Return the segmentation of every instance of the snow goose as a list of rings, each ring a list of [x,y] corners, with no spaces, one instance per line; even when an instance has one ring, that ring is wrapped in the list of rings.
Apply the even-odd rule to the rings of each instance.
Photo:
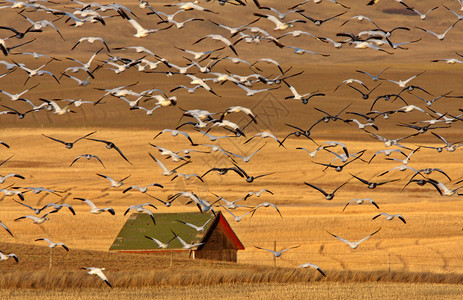
[[[312,263],[304,263],[300,265],[296,267],[296,268],[293,272],[293,273],[297,270],[301,268],[311,268],[315,269],[319,272],[325,277],[326,277],[325,273],[321,270],[319,266]]]
[[[51,241],[50,239],[46,238],[39,238],[34,241],[44,241],[48,242],[49,245],[47,246],[50,248],[54,248],[58,246],[62,246],[66,251],[69,251],[69,249],[65,244],[60,242],[56,243]]]
[[[355,249],[363,242],[378,232],[382,228],[380,228],[371,234],[363,238],[358,241],[354,241],[352,242],[337,236],[327,231],[327,233],[328,233],[342,242],[348,245],[351,249]]]
[[[396,217],[401,220],[405,225],[406,223],[406,222],[403,216],[399,214],[391,214],[385,213],[383,212],[373,217],[372,220],[373,220],[381,216],[384,216],[386,220],[392,220]]]
[[[342,211],[344,211],[349,204],[354,203],[360,205],[365,203],[369,203],[373,205],[378,209],[379,209],[379,207],[376,202],[369,198],[363,198],[361,199],[353,199],[348,202],[344,207]]]
[[[83,201],[84,202],[91,207],[90,213],[95,214],[99,214],[103,212],[108,211],[111,215],[115,215],[115,212],[113,208],[109,207],[102,208],[98,208],[91,200],[79,197],[74,197],[75,200]]]
[[[253,246],[258,249],[267,251],[271,253],[272,253],[275,258],[279,257],[285,252],[292,249],[300,247],[302,245],[296,245],[298,246],[294,246],[283,249],[279,251],[275,251],[268,249],[256,246]]]
[[[112,286],[103,272],[104,269],[105,271],[105,268],[87,267],[83,267],[80,269],[84,269],[88,271],[88,274],[92,275],[96,275],[101,279],[109,286],[112,288]]]
[[[64,144],[67,149],[72,149],[75,143],[79,142],[78,141],[83,139],[97,132],[95,131],[94,131],[90,133],[78,138],[72,142],[66,142],[53,137],[48,136],[44,134],[41,134],[44,136],[54,141]]]

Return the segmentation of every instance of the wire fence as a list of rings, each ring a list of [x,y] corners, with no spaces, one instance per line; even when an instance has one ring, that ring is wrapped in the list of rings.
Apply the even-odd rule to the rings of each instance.
[[[406,271],[416,271],[444,273],[446,272],[459,273],[463,273],[463,255],[457,253],[442,255],[424,255],[402,254],[387,252],[383,254],[379,253],[364,252],[358,253],[334,252],[325,252],[321,254],[316,251],[298,251],[290,250],[279,257],[274,257],[273,253],[257,250],[242,255],[238,254],[238,263],[280,267],[294,268],[303,263],[310,262],[320,266],[321,268],[351,270],[359,270]]]

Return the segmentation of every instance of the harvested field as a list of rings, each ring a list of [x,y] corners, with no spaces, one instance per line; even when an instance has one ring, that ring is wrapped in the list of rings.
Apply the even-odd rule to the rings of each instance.
[[[463,52],[459,38],[463,32],[463,25],[457,22],[442,42],[417,27],[444,32],[457,18],[441,5],[424,20],[399,3],[383,1],[368,7],[363,1],[345,1],[350,10],[326,1],[319,5],[307,2],[304,13],[322,18],[347,11],[344,15],[318,26],[308,21],[283,32],[273,31],[272,21],[262,18],[254,24],[277,36],[294,29],[307,30],[317,36],[341,40],[337,32],[358,32],[370,27],[353,19],[340,28],[340,24],[356,14],[364,14],[388,29],[396,25],[411,29],[394,31],[390,38],[394,42],[415,41],[403,49],[380,46],[393,54],[371,49],[357,49],[345,42],[340,49],[309,36],[278,38],[282,44],[305,48],[328,56],[310,54],[298,55],[267,41],[257,44],[241,41],[234,46],[240,58],[253,63],[264,56],[278,61],[285,75],[275,65],[257,61],[253,68],[244,63],[234,64],[224,58],[235,56],[229,46],[208,57],[211,62],[217,53],[216,73],[264,76],[248,86],[254,89],[277,88],[248,97],[235,81],[207,81],[217,95],[200,88],[193,93],[175,87],[190,84],[191,78],[175,73],[163,63],[153,70],[136,70],[140,62],[123,72],[116,74],[105,60],[116,55],[128,59],[156,58],[116,47],[143,45],[175,65],[186,66],[191,55],[179,49],[216,49],[223,46],[209,39],[192,44],[209,33],[230,34],[208,20],[236,26],[253,21],[255,12],[270,14],[268,10],[258,10],[252,0],[244,7],[200,2],[217,14],[191,10],[179,13],[205,19],[187,24],[183,29],[170,28],[140,39],[133,37],[135,29],[116,12],[104,25],[88,23],[81,27],[73,27],[71,19],[28,8],[23,14],[35,20],[54,18],[64,40],[51,28],[29,33],[22,40],[5,37],[8,29],[0,30],[7,47],[37,38],[29,44],[12,49],[3,61],[15,64],[15,70],[0,79],[0,90],[13,94],[29,89],[24,95],[34,106],[52,100],[64,107],[64,99],[98,102],[66,106],[74,111],[58,115],[44,109],[19,117],[11,108],[24,113],[32,104],[19,100],[12,101],[7,93],[0,94],[0,140],[9,145],[0,147],[0,175],[21,174],[1,182],[0,220],[12,231],[14,238],[1,228],[1,253],[15,253],[19,260],[1,261],[0,297],[19,298],[163,298],[268,298],[343,298],[457,298],[461,295],[463,228],[461,213],[463,205],[458,193],[463,178],[461,149],[451,150],[438,135],[459,146],[462,142],[462,65],[431,61],[455,57]],[[180,191],[190,191],[212,204],[217,195],[231,201],[242,198],[250,191],[267,189],[271,192],[236,202],[251,207],[232,210],[240,217],[264,201],[276,205],[282,216],[272,207],[261,208],[237,222],[220,204],[213,208],[222,212],[246,249],[238,253],[238,263],[160,257],[148,254],[115,253],[107,251],[129,216],[123,214],[130,205],[151,202],[158,207],[152,212],[196,212],[199,208],[181,196],[169,207],[135,189],[122,193],[130,185],[144,186],[157,181],[163,188],[150,187],[148,194],[165,201]],[[212,140],[201,131],[217,136],[234,134],[216,125],[200,129],[189,123],[181,127],[192,139],[160,132],[195,119],[181,116],[185,110],[202,109],[213,113],[217,121],[226,109],[237,105],[252,109],[257,123],[241,112],[227,114],[224,118],[237,124],[246,135]],[[177,172],[202,175],[212,168],[230,168],[235,163],[252,176],[265,175],[249,183],[238,172],[221,175],[212,171],[200,180],[161,175],[162,171],[149,153],[173,169],[182,163],[165,159],[153,145],[176,151],[190,148],[188,163]],[[84,42],[70,50],[80,37],[99,34],[112,49],[96,54],[94,79],[81,72],[73,75],[91,80],[89,86],[77,86],[75,81],[60,74],[77,63],[68,57],[86,62],[101,46]],[[158,88],[167,97],[176,97],[177,104],[158,108],[150,115],[136,106],[155,107],[155,100],[147,92],[135,106],[105,92],[123,84],[137,93]],[[17,202],[36,208],[56,202],[72,205],[75,216],[65,207],[42,224],[33,224],[31,218],[19,219],[34,212]],[[344,152],[338,147],[319,148],[313,158],[308,153],[331,141],[341,142],[358,157],[338,172],[334,169]],[[27,24],[14,8],[0,9],[0,24],[23,29]],[[50,137],[68,142],[93,132],[89,137],[114,142],[129,161],[102,143],[82,138],[70,149]],[[301,93],[324,93],[309,99],[307,105],[288,97],[292,92],[279,78],[303,72],[285,80]],[[360,129],[352,119],[373,111],[390,112],[389,119],[378,113],[368,131]],[[28,76],[16,63],[40,67],[55,74],[59,83],[52,77],[33,77],[24,83]],[[142,26],[161,26],[131,1],[120,1],[136,13]],[[100,207],[112,207],[116,213],[89,214],[90,207],[74,197],[90,199]],[[113,290],[97,277],[87,275],[83,267],[103,267]],[[329,233],[353,242],[380,230],[353,250]],[[119,179],[129,176],[122,187],[109,187],[109,182],[97,173]],[[407,90],[388,80],[405,80],[411,76],[415,90]],[[35,59],[17,51],[45,53],[60,60]],[[52,250],[39,237],[65,243],[71,251],[59,247]],[[344,184],[331,201],[306,182],[329,192]],[[408,1],[420,11],[437,4],[433,1]],[[373,135],[399,140],[404,147],[390,147]],[[312,269],[294,269],[307,261],[319,266],[327,277]],[[157,1],[150,5],[157,11],[172,12],[176,9]],[[401,215],[406,222],[375,217],[382,212]],[[371,189],[352,175],[375,182],[392,181]],[[284,143],[258,137],[248,138],[267,130]],[[276,259],[270,252],[255,247],[275,250],[294,247]],[[310,131],[310,139],[292,134],[297,126]],[[393,153],[389,158],[375,152],[386,149],[399,149],[405,154]],[[287,10],[283,2],[261,0],[262,4]],[[349,200],[371,198],[379,207],[366,203],[359,206]],[[56,193],[32,193],[30,187],[46,187]],[[340,83],[349,78],[361,79],[368,89],[356,84]],[[377,82],[358,70],[375,74],[385,69]],[[7,190],[23,191],[24,199],[8,194]],[[78,158],[82,154],[96,155],[101,161]],[[453,196],[440,195],[445,187],[456,192]],[[197,77],[217,76],[191,69]],[[442,184],[409,181],[430,178]],[[458,13],[455,0],[444,4]],[[399,170],[400,163],[421,171]],[[213,152],[211,145],[219,146],[228,152]],[[265,85],[263,78],[278,80],[272,85]],[[321,120],[325,116],[339,114],[338,119]],[[247,162],[241,159],[262,148]],[[405,164],[405,156],[420,147]],[[400,92],[401,98],[382,98]],[[304,17],[293,13],[287,20]],[[410,126],[424,126],[421,133]],[[137,97],[126,95],[127,101],[135,101]],[[424,169],[439,168],[428,175]],[[0,64],[0,75],[8,70]],[[425,102],[444,94],[431,104]],[[415,111],[405,112],[410,104]],[[441,153],[431,147],[443,147]],[[64,7],[49,3],[50,7]]]

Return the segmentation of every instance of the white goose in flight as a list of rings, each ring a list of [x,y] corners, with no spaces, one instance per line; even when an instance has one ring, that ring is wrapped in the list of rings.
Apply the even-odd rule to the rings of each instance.
[[[302,245],[296,245],[298,246],[294,246],[283,249],[279,251],[275,251],[268,249],[263,248],[256,246],[254,247],[258,249],[267,251],[272,253],[275,258],[279,257],[285,252],[292,249],[300,247]]]
[[[88,271],[88,274],[92,275],[96,275],[101,279],[109,286],[112,288],[112,286],[103,272],[104,269],[105,271],[105,268],[88,267],[84,267],[80,269],[84,269]]]
[[[458,20],[450,26],[444,33],[440,34],[438,34],[432,31],[419,27],[416,26],[416,28],[428,33],[429,33],[435,36],[438,40],[442,41],[444,40],[446,35],[460,20]]]
[[[142,38],[147,36],[150,34],[163,30],[165,30],[173,26],[173,24],[167,27],[159,29],[155,28],[151,29],[147,29],[141,26],[137,21],[133,19],[122,10],[118,10],[119,14],[123,17],[121,18],[127,19],[130,25],[137,31],[133,36],[137,38]]]
[[[296,269],[292,272],[294,273],[297,269],[304,268],[311,268],[315,269],[319,272],[325,277],[326,277],[325,273],[321,270],[319,266],[311,263],[304,263],[296,267]]]
[[[261,207],[271,207],[275,208],[275,209],[279,214],[281,218],[282,216],[282,215],[280,211],[276,205],[272,203],[268,202],[264,202],[259,204],[253,209],[253,213],[251,214],[251,218],[252,217],[257,209]]]
[[[177,221],[195,229],[197,232],[202,233],[205,229],[206,225],[212,220],[216,217],[214,216],[213,216],[207,220],[203,225],[199,226],[180,220],[177,220]]]
[[[355,249],[363,242],[378,232],[381,228],[380,228],[371,234],[365,237],[358,241],[354,241],[352,242],[337,236],[327,231],[327,233],[328,233],[342,242],[347,244],[350,248]]]
[[[99,174],[97,172],[97,175],[108,180],[111,184],[110,187],[114,187],[117,188],[123,185],[125,180],[129,178],[132,175],[129,175],[119,180],[116,180],[111,177],[105,175]]]
[[[148,153],[153,160],[157,163],[162,170],[163,171],[162,175],[167,176],[173,175],[174,174],[178,172],[176,170],[185,165],[189,163],[191,163],[191,161],[187,161],[173,169],[168,169],[162,162],[157,159],[150,153]]]
[[[128,192],[129,190],[136,189],[142,193],[146,193],[147,192],[149,187],[152,186],[154,186],[162,188],[164,187],[161,184],[157,183],[152,183],[142,187],[136,185],[132,185],[132,186],[126,188],[123,192],[124,193]]]
[[[4,183],[7,178],[13,177],[23,179],[24,179],[26,178],[21,175],[16,173],[12,173],[8,174],[4,176],[1,176],[0,174],[0,184]]]
[[[44,241],[48,242],[49,246],[47,247],[52,248],[54,248],[58,246],[62,246],[66,251],[69,251],[69,249],[65,244],[60,242],[58,243],[52,242],[50,239],[46,238],[39,238],[34,241]]]
[[[13,253],[8,254],[2,253],[4,252],[0,250],[0,260],[7,260],[12,257],[16,262],[17,263],[19,261],[17,256]]]
[[[165,249],[169,247],[171,241],[175,239],[177,237],[176,235],[168,241],[169,242],[164,243],[155,238],[144,235],[146,236],[144,237],[153,241],[158,244],[158,248]]]
[[[234,47],[233,48],[233,43],[232,43],[226,38],[219,34],[209,34],[199,39],[195,42],[192,44],[196,44],[207,38],[210,38],[217,41],[220,41],[230,48],[234,53],[234,54],[238,56],[238,55]]]
[[[232,215],[236,222],[240,222],[242,219],[243,218],[247,215],[253,212],[255,210],[251,210],[244,214],[240,216],[234,214],[224,206],[222,205],[221,205],[224,209]]]
[[[182,239],[175,233],[172,230],[172,232],[175,236],[175,238],[177,238],[183,246],[181,246],[185,249],[190,250],[195,247],[198,247],[204,244],[205,243],[187,243]]]
[[[381,216],[385,216],[385,219],[388,220],[392,220],[396,217],[401,220],[405,225],[406,223],[406,222],[403,216],[399,214],[393,214],[393,215],[386,213],[383,212],[373,217],[372,220],[373,220]]]
[[[367,203],[369,203],[373,205],[378,209],[379,209],[379,207],[376,202],[369,198],[363,198],[361,199],[353,199],[348,202],[344,207],[342,211],[344,211],[349,204],[354,203],[359,205]]]
[[[78,197],[74,197],[75,200],[79,200],[84,202],[91,207],[90,213],[95,214],[99,214],[103,212],[108,211],[110,214],[115,215],[115,212],[113,208],[109,207],[102,208],[98,208],[92,201],[87,199]]]
[[[45,214],[41,217],[34,216],[32,215],[28,215],[20,217],[14,220],[14,221],[18,221],[22,219],[29,219],[33,220],[33,223],[36,224],[41,224],[48,220],[47,216],[52,213],[56,213],[58,211],[56,210],[52,211],[51,211]]]
[[[150,206],[156,209],[157,209],[157,207],[150,203],[144,203],[142,204],[136,205],[132,205],[125,211],[124,216],[131,210],[136,210],[134,211],[146,213],[150,216],[155,226],[156,224],[156,222],[153,213],[149,210],[143,207],[144,206]]]
[[[19,93],[13,94],[10,93],[5,91],[6,90],[0,90],[0,92],[9,97],[11,101],[24,100],[25,100],[22,96],[29,91],[33,89],[39,85],[40,84],[36,84],[36,85],[23,91]]]

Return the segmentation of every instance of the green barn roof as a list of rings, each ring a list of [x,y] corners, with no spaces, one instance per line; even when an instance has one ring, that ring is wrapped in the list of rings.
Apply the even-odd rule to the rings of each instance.
[[[157,243],[145,237],[146,236],[154,238],[164,243],[166,243],[174,237],[173,231],[182,239],[187,243],[200,243],[205,240],[211,230],[215,228],[220,223],[222,227],[226,230],[232,241],[237,245],[236,249],[245,249],[231,229],[228,223],[220,212],[215,216],[210,212],[201,213],[197,212],[190,212],[188,213],[162,213],[154,214],[156,225],[154,225],[152,220],[148,214],[144,213],[135,213],[130,216],[111,246],[109,250],[124,251],[148,250],[151,251],[159,249],[160,251],[173,250],[184,250],[182,245],[178,239],[172,240],[168,248],[162,249],[158,247]],[[178,220],[201,226],[211,218],[215,218],[205,226],[204,232],[199,232],[195,229],[178,221]]]

